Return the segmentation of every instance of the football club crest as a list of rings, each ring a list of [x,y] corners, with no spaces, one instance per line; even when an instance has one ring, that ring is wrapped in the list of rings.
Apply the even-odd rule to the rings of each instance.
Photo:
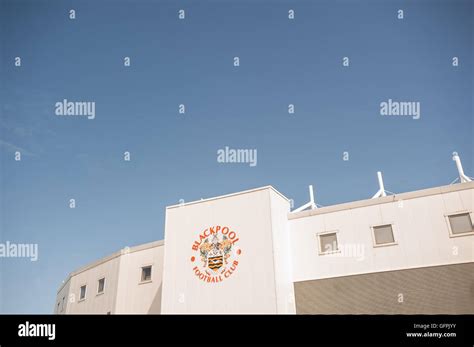
[[[191,262],[196,264],[193,269],[196,276],[201,280],[208,283],[214,283],[221,282],[233,274],[237,268],[239,263],[237,258],[241,255],[241,250],[237,245],[239,239],[236,233],[228,227],[214,226],[206,229],[200,234],[198,239],[192,244],[192,249],[195,254],[191,258]]]

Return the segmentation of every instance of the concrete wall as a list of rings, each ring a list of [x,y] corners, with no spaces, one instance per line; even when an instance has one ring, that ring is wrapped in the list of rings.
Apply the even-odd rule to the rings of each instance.
[[[459,212],[473,213],[474,183],[465,183],[382,198],[336,206],[290,215],[292,266],[293,282],[360,274],[441,265],[474,262],[474,234],[455,237],[450,236],[446,215]],[[318,249],[318,232],[337,231],[341,252],[328,255],[320,255]],[[393,224],[396,244],[391,246],[375,247],[371,227],[382,224]]]
[[[110,313],[161,313],[161,289],[163,265],[163,256],[164,250],[163,241],[158,241],[130,248],[126,248],[120,251],[84,267],[72,273],[65,284],[58,290],[54,312],[59,314],[64,313],[80,314],[87,313],[105,314]],[[152,280],[141,284],[141,266],[152,265]],[[101,294],[97,293],[99,279],[105,277],[105,291]],[[86,296],[85,300],[80,300],[80,288],[83,284],[87,286]],[[65,298],[66,309],[62,310],[62,298]],[[60,301],[59,312],[57,305]]]
[[[287,200],[270,187],[263,188],[183,205],[168,207],[166,212],[164,274],[163,280],[162,313],[272,313],[291,311],[291,305],[286,305],[288,286],[280,284],[284,268],[275,272],[274,236],[281,238],[285,231],[286,217],[283,213],[283,225],[272,225],[272,212],[288,212]],[[200,240],[199,236],[218,229],[223,231],[226,226],[237,235],[238,241],[233,246],[230,259],[239,261],[237,267],[227,279],[226,272],[221,273],[221,268],[214,274],[201,260],[200,253],[193,248],[194,242]],[[222,277],[222,281],[208,283],[205,276],[209,279]],[[286,253],[282,249],[279,256],[284,257]],[[280,303],[279,295],[284,296]],[[279,259],[284,262],[290,259]],[[206,275],[206,271],[213,276]]]
[[[68,308],[70,289],[70,277],[68,277],[60,288],[57,294],[55,304],[54,313],[59,314],[64,314],[68,313]]]
[[[141,249],[137,247],[132,251],[123,254],[120,258],[120,274],[118,284],[116,309],[115,313],[161,313],[161,298],[164,248],[163,242],[159,241],[152,245],[148,244]],[[141,268],[152,264],[152,280],[144,283],[141,282]]]
[[[290,234],[289,224],[287,219],[287,215],[290,209],[289,202],[281,198],[279,194],[273,190],[270,190],[271,216],[271,223],[273,246],[274,267],[277,298],[277,313],[296,313],[294,288],[292,278],[292,258],[290,246]]]
[[[115,313],[115,303],[117,292],[117,287],[119,272],[119,256],[113,256],[108,259],[86,269],[75,273],[71,277],[69,294],[72,294],[67,313],[81,314],[86,313],[108,314],[108,312]],[[99,279],[105,277],[105,291],[101,294],[97,293]],[[87,285],[86,296],[84,300],[80,300],[80,286]]]

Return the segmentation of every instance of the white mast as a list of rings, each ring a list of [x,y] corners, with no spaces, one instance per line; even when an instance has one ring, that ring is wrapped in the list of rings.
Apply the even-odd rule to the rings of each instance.
[[[302,206],[292,211],[293,212],[299,212],[304,210],[310,207],[312,209],[316,209],[317,207],[316,202],[315,204],[314,197],[313,186],[311,185],[309,185],[309,189],[310,201]]]
[[[383,179],[382,174],[379,170],[377,173],[377,174],[379,186],[379,190],[377,192],[372,198],[372,199],[380,197],[385,197],[387,192],[385,189]]]
[[[453,158],[452,156],[453,161],[455,161],[459,176],[460,183],[470,182],[472,181],[470,177],[469,177],[464,173],[462,165],[461,160],[457,152],[453,152]]]

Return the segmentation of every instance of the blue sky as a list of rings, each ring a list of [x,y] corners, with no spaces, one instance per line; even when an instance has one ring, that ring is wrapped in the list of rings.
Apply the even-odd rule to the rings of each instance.
[[[62,1],[0,0],[0,111],[0,194],[0,237],[2,241],[39,244],[39,260],[0,258],[0,313],[52,313],[56,290],[70,271],[124,247],[163,239],[165,207],[181,200],[190,201],[271,184],[299,206],[308,201],[307,184],[314,184],[318,204],[327,205],[368,198],[378,190],[375,171],[383,171],[386,189],[397,193],[449,184],[457,175],[450,153],[459,151],[467,174],[473,175],[473,1],[154,1]],[[56,116],[54,104],[63,100],[96,102],[96,119]],[[258,165],[217,163],[217,150],[225,147],[258,149]],[[380,103],[389,100],[421,102],[421,118],[380,116]],[[186,9],[186,20],[178,20],[177,10]],[[186,104],[186,115],[178,115],[178,104]],[[131,162],[123,162],[123,151],[131,151]],[[131,57],[131,67],[123,67],[123,57]],[[350,67],[342,67],[342,57],[350,57]],[[20,148],[22,161],[14,161],[14,152]],[[69,9],[76,9],[76,20],[69,20]],[[295,20],[288,20],[288,9],[295,9]],[[17,55],[22,58],[22,67],[13,66]],[[397,19],[397,9],[404,9],[404,20]],[[289,103],[295,104],[295,115],[288,114]],[[453,56],[459,57],[459,67],[451,66]],[[77,207],[70,210],[68,201],[74,197]],[[234,56],[240,57],[240,67],[233,67]],[[349,152],[349,161],[342,160],[344,150]]]

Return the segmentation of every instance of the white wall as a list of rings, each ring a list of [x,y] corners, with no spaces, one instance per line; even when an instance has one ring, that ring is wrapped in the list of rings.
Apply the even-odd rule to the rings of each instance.
[[[70,278],[68,277],[58,292],[56,298],[54,310],[54,313],[59,314],[64,314],[68,313],[68,308],[70,285]]]
[[[190,204],[166,208],[164,275],[163,282],[162,313],[278,313],[277,296],[273,248],[272,215],[270,192],[271,188],[264,188]],[[236,233],[239,239],[238,243],[234,244],[233,252],[241,251],[241,255],[233,254],[240,264],[231,276],[218,283],[207,283],[198,278],[193,270],[195,266],[204,268],[198,253],[192,249],[193,243],[205,229],[216,226],[228,227]],[[287,200],[279,196],[273,205],[275,209],[283,210],[278,199]],[[276,234],[282,233],[282,228]]]
[[[65,296],[68,309],[64,312],[56,312],[56,305],[54,313],[71,313],[75,314],[88,313],[106,314],[111,313],[135,313],[139,314],[160,313],[161,309],[161,291],[164,247],[162,241],[155,242],[125,249],[115,254],[98,261],[73,273],[68,281],[60,290],[57,295],[56,304]],[[152,280],[146,283],[141,283],[141,267],[152,264]],[[98,280],[105,277],[105,289],[103,294],[97,294]],[[80,288],[83,284],[87,286],[86,296],[85,300],[80,300]],[[67,299],[72,296],[72,301]]]
[[[73,274],[70,280],[70,292],[73,296],[73,301],[68,303],[68,309],[67,313],[88,313],[107,314],[107,312],[115,313],[115,302],[117,289],[119,266],[119,257],[113,257],[106,261],[102,262],[86,270]],[[103,294],[97,294],[98,284],[98,279],[105,277],[105,289]],[[80,301],[80,287],[85,284],[87,287],[85,300]]]
[[[272,235],[275,278],[277,298],[277,313],[296,313],[294,289],[292,278],[291,254],[289,231],[289,224],[287,219],[287,215],[290,209],[290,205],[288,201],[282,198],[279,194],[272,190],[270,190]]]
[[[160,243],[162,245],[124,254],[120,258],[120,272],[118,284],[117,296],[116,313],[160,313],[161,309],[161,290],[162,284],[163,262],[164,246]],[[152,264],[152,278],[151,282],[141,283],[141,268]]]
[[[474,236],[450,237],[445,215],[457,212],[469,211],[472,217],[474,192],[473,185],[454,187],[458,189],[464,187],[470,188],[439,194],[412,198],[414,193],[401,194],[400,197],[406,196],[401,204],[397,201],[369,206],[357,207],[294,219],[290,219],[293,281],[300,281],[382,271],[447,264],[470,262],[474,261]],[[331,255],[319,255],[317,233],[338,230],[338,242],[340,246],[349,245],[364,251],[362,257],[344,256],[344,252]],[[393,223],[396,245],[381,247],[374,247],[371,226]]]

